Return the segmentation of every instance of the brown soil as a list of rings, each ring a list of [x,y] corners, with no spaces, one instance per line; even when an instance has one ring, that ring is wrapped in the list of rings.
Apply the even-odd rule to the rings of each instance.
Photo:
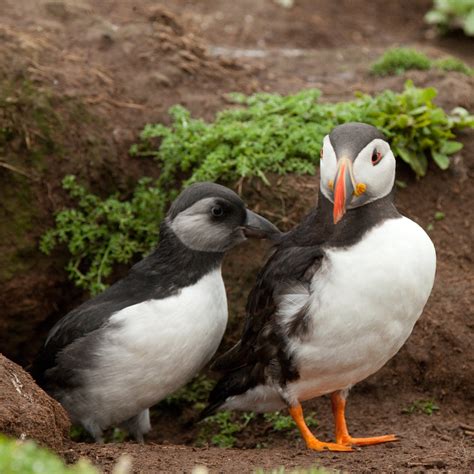
[[[44,393],[35,383],[29,374],[20,367],[7,359],[0,354],[0,432],[10,436],[22,439],[33,439],[45,445],[57,450],[62,448],[66,437],[69,432],[70,424],[67,414],[60,404]]]
[[[36,85],[53,90],[54,96],[81,100],[96,119],[71,138],[70,159],[59,161],[54,154],[45,157],[45,167],[39,183],[30,184],[38,207],[38,223],[29,231],[28,242],[2,244],[1,250],[32,260],[1,285],[2,309],[0,347],[10,357],[26,365],[54,321],[86,296],[68,284],[62,269],[66,255],[57,253],[53,260],[40,256],[33,246],[39,236],[51,223],[52,213],[67,201],[59,186],[63,174],[75,172],[97,192],[127,191],[138,176],[158,173],[152,163],[129,158],[126,151],[146,121],[167,122],[166,108],[180,102],[205,119],[225,104],[225,92],[267,90],[285,93],[307,87],[320,87],[326,100],[349,99],[357,89],[373,94],[388,87],[399,91],[408,77],[420,86],[435,86],[439,91],[438,103],[447,109],[459,105],[474,110],[473,79],[460,74],[428,71],[381,79],[367,74],[368,64],[389,45],[414,45],[435,57],[453,53],[473,65],[472,41],[459,37],[436,39],[422,22],[430,0],[388,2],[296,0],[294,8],[286,10],[270,0],[231,2],[219,0],[166,2],[166,8],[152,1],[60,1],[4,0],[0,29],[2,58],[0,65],[1,74],[27,73]],[[238,449],[194,448],[197,429],[186,425],[176,414],[157,411],[147,446],[130,443],[104,445],[70,443],[61,453],[71,461],[82,455],[108,470],[122,453],[131,454],[135,472],[190,471],[193,465],[202,464],[217,472],[251,471],[259,467],[292,467],[316,465],[347,471],[421,472],[429,469],[462,473],[474,470],[472,401],[474,366],[472,346],[474,285],[472,254],[474,211],[474,188],[470,183],[474,176],[474,136],[465,132],[460,137],[465,146],[447,173],[432,168],[427,177],[417,183],[402,165],[398,176],[409,185],[398,191],[397,202],[401,211],[425,227],[432,223],[431,235],[438,252],[438,272],[433,294],[408,343],[384,369],[354,389],[349,402],[348,422],[355,434],[366,435],[394,432],[401,436],[400,443],[371,447],[349,454],[312,453],[305,450],[298,436],[274,433],[258,417],[238,437]],[[274,178],[271,189],[254,180],[242,189],[247,200],[283,228],[292,227],[311,206],[316,196],[317,177]],[[223,346],[227,347],[237,338],[242,322],[244,301],[260,263],[254,254],[264,255],[265,244],[253,243],[236,250],[227,260],[225,272],[232,318]],[[318,434],[324,440],[333,436],[328,402],[324,397],[307,404],[317,414]],[[441,410],[430,416],[423,413],[401,414],[413,401],[434,399]],[[11,172],[0,168],[2,184],[13,182]],[[87,159],[91,144],[100,142],[93,158]],[[435,222],[434,212],[443,211],[446,219]],[[70,121],[73,130],[82,120]],[[13,210],[2,218],[12,218]]]

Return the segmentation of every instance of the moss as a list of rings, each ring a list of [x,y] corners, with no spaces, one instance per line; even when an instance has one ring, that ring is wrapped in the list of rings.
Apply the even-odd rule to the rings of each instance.
[[[393,48],[386,51],[371,67],[371,73],[382,76],[393,74],[400,74],[408,70],[418,69],[419,70],[428,70],[431,66],[431,61],[425,54],[410,48]]]
[[[28,178],[10,173],[3,176],[0,182],[1,215],[0,238],[3,247],[0,253],[0,281],[7,281],[18,273],[26,270],[34,265],[33,255],[37,253],[36,239],[31,238],[31,233],[38,221],[37,211],[32,204],[34,200],[30,182]]]
[[[413,70],[427,70],[433,68],[440,69],[446,71],[456,71],[471,76],[473,75],[473,69],[468,66],[460,59],[450,56],[433,61],[426,55],[414,49],[408,48],[392,48],[385,51],[371,66],[370,70],[372,74],[383,76],[395,74],[400,74],[406,71]]]
[[[433,62],[433,66],[439,69],[446,71],[450,71],[459,72],[471,76],[474,74],[474,69],[469,67],[462,61],[456,58],[452,57],[445,57],[447,58],[442,58]]]
[[[38,237],[44,225],[44,218],[50,213],[49,206],[42,197],[47,191],[47,186],[51,187],[70,169],[81,170],[87,156],[88,173],[102,163],[106,142],[101,135],[100,121],[88,111],[87,107],[79,100],[56,96],[51,89],[39,86],[28,80],[27,76],[13,77],[4,75],[0,79],[0,237],[2,247],[0,254],[0,281],[7,281],[19,273],[23,273],[34,266],[43,256],[38,250]]]

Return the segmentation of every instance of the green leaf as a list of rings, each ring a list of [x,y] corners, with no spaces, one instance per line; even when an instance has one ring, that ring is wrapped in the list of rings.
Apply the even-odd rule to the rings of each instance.
[[[447,16],[443,13],[439,11],[433,10],[428,12],[425,16],[425,21],[429,24],[442,24],[447,22]]]
[[[468,14],[464,20],[464,31],[467,35],[472,36],[474,36],[474,7],[473,10]]]
[[[440,151],[444,154],[449,155],[455,153],[463,148],[463,144],[459,142],[453,141],[445,141],[442,146]]]
[[[445,154],[434,151],[432,151],[432,155],[434,160],[440,169],[445,170],[449,167],[450,164],[449,157]]]

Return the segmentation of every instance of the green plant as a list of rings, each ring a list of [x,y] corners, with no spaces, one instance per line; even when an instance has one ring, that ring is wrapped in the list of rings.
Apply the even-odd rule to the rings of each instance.
[[[64,186],[72,198],[78,201],[78,208],[61,210],[55,217],[56,227],[48,231],[42,238],[41,249],[48,254],[59,243],[67,245],[71,258],[67,266],[70,277],[77,285],[96,293],[105,288],[105,281],[116,263],[127,263],[134,257],[145,254],[155,245],[158,223],[163,218],[165,206],[175,197],[179,189],[197,181],[218,181],[229,185],[245,178],[257,177],[268,183],[266,173],[289,173],[312,174],[319,163],[319,152],[323,138],[336,125],[350,121],[366,122],[375,126],[385,133],[391,144],[394,154],[407,163],[418,177],[425,176],[430,158],[442,169],[449,167],[449,156],[462,148],[462,144],[455,140],[455,130],[474,126],[474,117],[459,106],[449,114],[432,102],[437,93],[434,88],[418,89],[408,80],[402,93],[387,90],[375,96],[360,94],[352,101],[335,103],[319,103],[320,91],[306,90],[293,95],[257,94],[248,97],[241,94],[234,94],[230,97],[239,106],[222,111],[212,123],[192,118],[189,111],[178,105],[169,110],[174,123],[167,127],[161,124],[147,125],[142,132],[140,143],[132,147],[131,153],[138,156],[153,156],[158,162],[161,172],[158,182],[153,183],[148,179],[141,180],[129,201],[114,195],[104,200],[88,192],[71,177],[64,178]]]
[[[156,244],[158,236],[158,224],[164,214],[165,198],[160,189],[151,185],[151,180],[144,178],[140,182],[129,200],[120,200],[116,194],[104,200],[95,195],[89,193],[77,183],[74,176],[67,176],[63,181],[63,186],[78,203],[78,208],[64,210],[55,215],[56,227],[46,232],[40,241],[40,249],[48,255],[58,243],[66,243],[71,257],[66,267],[70,278],[77,286],[89,289],[93,295],[105,289],[104,279],[109,276],[115,263],[127,263],[135,256],[146,254]]]
[[[171,127],[160,125],[147,125],[141,135],[141,143],[133,147],[132,152],[136,155],[154,156],[160,164],[162,172],[159,185],[164,187],[185,177],[185,184],[205,180],[218,180],[229,183],[254,175],[266,181],[266,173],[313,173],[319,162],[319,152],[323,137],[336,125],[350,121],[366,122],[380,128],[390,140],[395,154],[408,163],[418,177],[426,173],[429,157],[444,169],[449,165],[448,156],[462,148],[461,144],[450,139],[455,138],[454,129],[474,126],[474,117],[462,108],[456,108],[450,116],[432,102],[438,93],[432,88],[422,89],[414,87],[412,81],[407,81],[403,93],[385,91],[375,97],[359,94],[354,101],[335,103],[317,103],[321,93],[315,89],[284,97],[276,94],[258,94],[248,97],[235,93],[230,98],[243,107],[228,109],[218,114],[213,124],[191,118],[190,113],[180,106],[172,108],[170,112],[173,119]],[[161,139],[160,146],[156,148],[155,139]]]
[[[431,66],[431,61],[426,55],[414,49],[402,47],[403,48],[393,48],[386,50],[379,59],[371,65],[370,71],[374,74],[382,76],[393,74],[400,74],[408,70],[416,69],[419,70],[428,70]]]
[[[255,414],[250,412],[234,413],[227,411],[221,411],[216,414],[207,418],[201,422],[201,428],[197,440],[197,445],[204,445],[210,437],[211,444],[223,448],[233,447],[235,445],[236,439],[235,435],[239,433],[255,418]]]
[[[82,459],[77,463],[67,467],[59,457],[45,449],[39,447],[32,441],[23,442],[6,438],[0,434],[0,472],[3,474],[99,474],[99,471],[87,461]]]
[[[457,58],[451,57],[444,57],[446,58],[441,58],[432,62],[432,66],[439,69],[446,71],[450,71],[459,72],[471,76],[474,74],[474,69],[468,66],[462,61]]]
[[[282,431],[290,431],[297,430],[297,426],[292,417],[287,415],[283,415],[281,412],[277,411],[278,412],[270,412],[263,415],[265,421],[271,423],[273,430],[281,432]],[[305,418],[306,423],[308,427],[317,427],[318,423],[313,412],[310,412]]]
[[[188,384],[164,399],[160,404],[164,406],[174,406],[193,405],[194,408],[198,410],[204,408],[210,392],[216,383],[204,375],[198,375]]]
[[[434,0],[433,7],[425,16],[425,21],[429,24],[433,24],[437,26],[443,34],[450,30],[461,28],[467,36],[474,36],[474,2],[471,0]]]
[[[440,69],[446,71],[453,71],[462,73],[471,76],[473,75],[473,69],[468,66],[458,58],[452,57],[447,57],[436,60],[432,60],[422,52],[409,48],[392,48],[387,50],[371,65],[370,70],[372,74],[383,76],[394,74],[400,74],[406,71],[415,69],[422,70],[427,70],[433,68]]]
[[[435,411],[439,411],[439,408],[433,400],[417,400],[412,403],[407,407],[402,409],[402,413],[407,414],[412,414],[417,412],[425,414],[431,416]]]

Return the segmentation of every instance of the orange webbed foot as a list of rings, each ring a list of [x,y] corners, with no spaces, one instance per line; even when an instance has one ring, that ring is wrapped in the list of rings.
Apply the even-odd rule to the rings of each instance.
[[[344,452],[348,452],[353,451],[351,447],[340,444],[332,443],[327,443],[319,441],[311,432],[307,426],[304,419],[303,414],[302,408],[300,404],[289,408],[289,412],[296,424],[299,429],[302,436],[306,443],[306,445],[309,449],[320,452],[323,451]]]
[[[357,438],[350,436],[341,436],[336,438],[336,443],[347,446],[365,446],[379,444],[388,442],[392,442],[399,441],[399,439],[395,434],[386,435],[373,437]]]
[[[354,450],[349,446],[337,443],[328,443],[322,442],[315,438],[313,439],[307,439],[306,444],[309,449],[320,452],[322,451],[345,452],[351,452]]]
[[[362,438],[357,438],[350,436],[347,427],[345,417],[345,405],[346,403],[345,398],[340,391],[332,393],[331,397],[333,413],[335,418],[335,425],[336,443],[340,445],[351,446],[365,446],[379,444],[389,442],[399,441],[399,438],[393,434],[381,436]]]

